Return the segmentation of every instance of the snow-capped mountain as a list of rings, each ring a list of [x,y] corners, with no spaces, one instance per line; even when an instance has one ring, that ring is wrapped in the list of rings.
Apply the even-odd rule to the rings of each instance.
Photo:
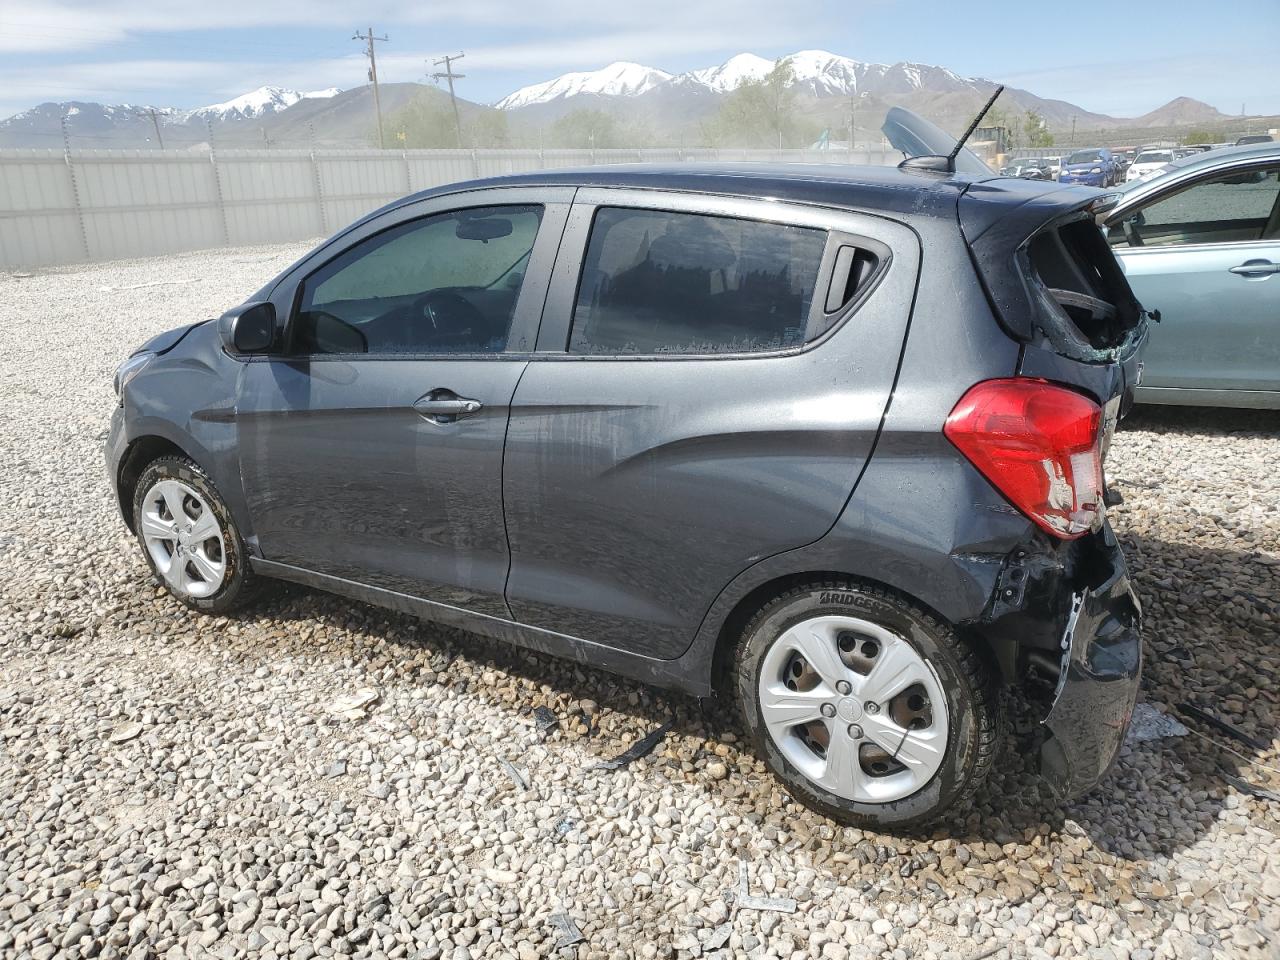
[[[716,92],[725,93],[732,91],[744,80],[762,80],[773,68],[776,62],[750,53],[743,53],[734,56],[722,64],[688,72],[674,78],[675,84],[704,87]]]
[[[607,96],[637,96],[671,81],[672,75],[664,71],[634,63],[618,61],[596,71],[568,73],[549,81],[524,87],[507,96],[495,105],[500,109],[507,110],[584,95]]]
[[[214,119],[219,120],[260,118],[265,115],[281,111],[304,99],[333,97],[341,91],[337,88],[304,93],[276,86],[263,86],[227,101],[194,109],[185,114],[188,119]]]
[[[845,96],[858,93],[879,94],[906,94],[925,89],[935,92],[976,91],[991,88],[991,81],[963,78],[945,68],[915,63],[880,64],[860,61],[821,50],[804,50],[775,61],[750,53],[740,53],[721,64],[674,75],[656,68],[630,63],[616,63],[597,71],[566,74],[552,80],[522,88],[495,104],[501,110],[513,110],[561,101],[584,94],[607,97],[634,97],[665,88],[719,94],[731,93],[742,81],[763,79],[782,59],[788,61],[793,73],[792,85],[816,97]]]

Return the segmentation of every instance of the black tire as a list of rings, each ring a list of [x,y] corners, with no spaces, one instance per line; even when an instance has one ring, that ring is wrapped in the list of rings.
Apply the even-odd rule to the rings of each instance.
[[[796,800],[832,819],[848,825],[903,829],[923,826],[951,810],[967,806],[992,767],[1002,738],[1004,718],[984,660],[949,626],[885,588],[845,581],[825,581],[794,587],[766,604],[747,624],[735,652],[730,686],[748,735],[760,757]],[[778,749],[764,722],[759,700],[760,669],[767,650],[792,625],[810,618],[829,614],[852,616],[875,623],[908,640],[913,647],[935,671],[947,701],[949,731],[945,754],[940,768],[923,787],[905,798],[884,803],[858,802],[835,795],[802,775]]]
[[[133,511],[135,534],[142,552],[156,579],[173,597],[192,609],[212,615],[221,615],[242,607],[257,599],[263,591],[263,579],[253,574],[248,561],[248,552],[228,507],[203,469],[191,459],[179,456],[166,456],[153,461],[144,468],[133,490]],[[150,553],[142,535],[143,502],[146,494],[157,482],[166,479],[178,480],[197,490],[208,504],[219,524],[226,569],[223,581],[217,591],[206,597],[194,597],[176,592],[165,579]]]

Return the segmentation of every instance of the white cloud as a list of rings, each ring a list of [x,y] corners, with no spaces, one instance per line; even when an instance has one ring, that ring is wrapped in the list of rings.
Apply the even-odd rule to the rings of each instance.
[[[362,25],[454,23],[508,29],[525,26],[571,25],[584,29],[652,30],[651,24],[664,24],[664,33],[673,39],[691,31],[699,31],[705,44],[754,22],[756,36],[770,37],[777,33],[765,27],[766,19],[776,20],[777,6],[764,0],[650,0],[643,4],[601,2],[597,0],[545,0],[536,4],[521,0],[474,0],[454,5],[393,0],[369,0],[356,11],[350,3],[333,0],[285,0],[273,3],[250,0],[174,0],[164,3],[147,3],[129,0],[7,0],[0,12],[0,52],[72,51],[107,47],[151,33],[303,25],[347,29]],[[820,0],[802,0],[787,12],[794,23],[813,23],[802,8],[809,8],[816,18]]]
[[[145,32],[299,23],[353,30],[351,7],[332,2],[267,4],[235,0],[216,2],[181,0],[148,8],[115,0],[87,5],[65,0],[37,4],[29,0],[9,0],[0,15],[0,49],[20,50],[29,56],[0,57],[0,118],[45,100],[145,101],[190,108],[233,96],[267,83],[303,90],[333,86],[348,88],[366,82],[367,62],[354,42],[343,56],[307,56],[310,47],[288,37],[245,42],[242,61],[190,61],[130,56],[148,48]],[[509,0],[480,0],[454,8],[378,1],[360,11],[360,22],[379,24],[417,22],[445,16],[460,21],[501,25],[500,36],[518,35],[515,25],[569,23],[588,31],[585,35],[466,47],[466,67],[491,79],[522,71],[541,71],[548,78],[571,69],[595,69],[620,58],[666,68],[676,59],[704,54],[711,64],[727,50],[760,49],[805,39],[802,27],[778,27],[767,0],[707,0],[693,5],[679,0],[652,0],[644,7],[575,0],[551,0],[537,5]],[[386,82],[422,81],[441,49],[407,49],[394,43],[378,46],[379,76]],[[35,70],[32,61],[46,63],[55,48],[69,55],[84,51],[83,59]],[[495,101],[510,90],[487,90],[488,96],[464,90],[464,95]],[[794,11],[789,23],[813,23],[812,17]],[[192,98],[174,103],[173,90],[191,91]],[[816,6],[821,0],[794,0],[800,8]],[[116,51],[125,58],[117,60],[100,59]]]

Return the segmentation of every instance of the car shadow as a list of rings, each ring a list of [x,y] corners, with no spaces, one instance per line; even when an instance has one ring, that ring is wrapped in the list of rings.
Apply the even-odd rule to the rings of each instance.
[[[1172,433],[1207,438],[1227,436],[1270,439],[1280,435],[1280,410],[1216,408],[1145,404],[1134,407],[1117,428],[1121,431],[1149,431],[1164,434]]]
[[[1208,549],[1121,533],[1133,580],[1145,611],[1143,701],[1182,720],[1195,733],[1124,746],[1116,766],[1100,786],[1086,796],[1063,804],[1036,774],[1042,707],[1008,694],[1012,726],[995,768],[969,809],[922,831],[847,833],[788,798],[750,750],[732,705],[718,698],[700,700],[540,653],[301,587],[288,586],[264,608],[245,613],[246,620],[264,614],[280,620],[335,620],[401,647],[408,657],[427,660],[438,683],[451,683],[449,664],[462,656],[482,670],[498,669],[516,679],[528,702],[500,706],[528,715],[537,703],[551,703],[561,727],[579,731],[573,739],[603,760],[616,756],[649,731],[670,720],[671,736],[644,762],[674,779],[684,778],[735,804],[743,816],[762,818],[778,803],[834,852],[854,843],[883,843],[894,868],[910,870],[930,842],[946,837],[961,844],[1028,844],[1056,835],[1087,836],[1095,848],[1121,860],[1147,860],[1191,847],[1214,823],[1231,790],[1222,772],[1267,786],[1251,760],[1277,766],[1275,736],[1280,718],[1280,598],[1276,572],[1247,553]],[[1176,711],[1188,702],[1224,720],[1240,733],[1267,745],[1260,750]],[[1198,585],[1194,571],[1238,570],[1232,590],[1224,592]],[[716,780],[705,773],[710,761],[725,762],[732,775]],[[1255,637],[1252,648],[1241,648],[1245,636]]]

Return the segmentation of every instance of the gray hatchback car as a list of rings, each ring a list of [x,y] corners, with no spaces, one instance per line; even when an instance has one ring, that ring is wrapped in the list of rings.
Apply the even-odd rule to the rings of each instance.
[[[1147,323],[1094,220],[1099,190],[918,167],[630,167],[540,173],[440,187],[390,204],[329,239],[216,322],[191,323],[151,340],[121,366],[106,458],[122,514],[156,575],[189,608],[221,614],[251,599],[270,578],[305,584],[705,697],[716,690],[735,701],[754,747],[795,797],[840,821],[894,827],[921,823],[968,799],[995,762],[1002,724],[1000,687],[1019,686],[1043,707],[1042,771],[1063,795],[1093,787],[1118,753],[1135,699],[1140,665],[1139,612],[1106,511],[1103,459],[1116,421],[1130,402]]]

